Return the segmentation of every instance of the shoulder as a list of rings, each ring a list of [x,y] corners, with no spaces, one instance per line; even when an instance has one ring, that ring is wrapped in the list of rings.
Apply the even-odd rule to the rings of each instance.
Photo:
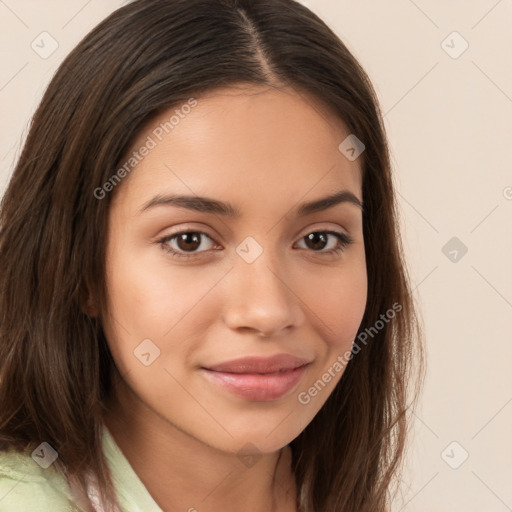
[[[41,467],[31,456],[30,452],[19,452],[10,450],[8,451],[0,451],[0,512],[24,512],[28,510],[37,510],[43,512],[77,512],[81,510],[72,503],[66,479],[52,466],[45,468]]]

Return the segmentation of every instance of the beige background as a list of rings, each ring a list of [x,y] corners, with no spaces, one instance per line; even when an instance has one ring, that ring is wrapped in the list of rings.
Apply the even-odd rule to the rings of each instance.
[[[512,4],[511,0],[417,1],[408,0],[370,1],[311,0],[303,2],[320,15],[340,36],[369,73],[378,92],[385,116],[403,217],[404,236],[417,298],[422,305],[428,354],[428,376],[418,411],[401,496],[396,502],[393,511],[512,512],[512,232]],[[47,84],[62,59],[89,30],[123,2],[111,0],[0,0],[0,94],[1,114],[0,137],[0,194],[4,191],[33,112]],[[59,43],[56,51],[44,60],[30,46],[45,30]],[[455,245],[442,248],[455,236]],[[462,255],[460,243],[467,247],[467,254]]]

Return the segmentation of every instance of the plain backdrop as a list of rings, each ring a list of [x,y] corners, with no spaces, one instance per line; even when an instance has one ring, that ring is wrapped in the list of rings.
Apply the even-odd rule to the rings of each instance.
[[[324,0],[303,1],[330,25],[364,66],[378,92],[390,142],[395,182],[399,196],[404,240],[415,296],[421,307],[426,337],[428,374],[415,419],[402,488],[392,512],[512,512],[512,138],[512,2],[508,0],[389,0],[385,2]],[[123,3],[115,0],[0,0],[0,120],[0,193],[3,194],[35,108],[58,65],[87,32]]]

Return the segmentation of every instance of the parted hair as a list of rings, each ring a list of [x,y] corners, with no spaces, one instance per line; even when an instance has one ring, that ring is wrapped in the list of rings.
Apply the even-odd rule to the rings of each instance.
[[[135,0],[112,13],[81,40],[58,68],[35,113],[0,207],[0,446],[1,450],[36,448],[44,439],[59,453],[54,466],[86,495],[86,474],[95,475],[107,511],[118,502],[102,448],[102,420],[111,392],[115,367],[99,317],[90,317],[83,308],[92,291],[102,311],[106,311],[105,254],[108,211],[114,193],[99,200],[93,192],[108,181],[144,125],[163,111],[216,88],[245,84],[291,87],[324,103],[366,147],[360,157],[363,174],[363,229],[368,280],[368,298],[359,333],[373,324],[397,303],[401,311],[370,337],[348,364],[341,379],[317,415],[290,444],[300,512],[387,512],[403,466],[411,407],[417,400],[423,377],[423,350],[419,313],[413,297],[401,241],[398,206],[392,178],[389,151],[377,96],[365,71],[333,30],[313,12],[295,0]]]

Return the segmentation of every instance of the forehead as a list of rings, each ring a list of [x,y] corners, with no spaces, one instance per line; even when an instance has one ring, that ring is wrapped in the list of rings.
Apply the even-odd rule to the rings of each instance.
[[[122,184],[120,200],[141,203],[152,194],[169,192],[216,196],[227,199],[238,198],[236,204],[250,204],[259,201],[260,209],[276,202],[317,196],[322,193],[348,189],[361,198],[361,176],[360,159],[349,161],[339,149],[339,144],[350,134],[345,125],[329,108],[309,95],[292,89],[279,90],[256,86],[242,86],[218,89],[181,105],[176,105],[150,120],[140,131],[130,150],[129,155],[146,145],[151,147]]]

